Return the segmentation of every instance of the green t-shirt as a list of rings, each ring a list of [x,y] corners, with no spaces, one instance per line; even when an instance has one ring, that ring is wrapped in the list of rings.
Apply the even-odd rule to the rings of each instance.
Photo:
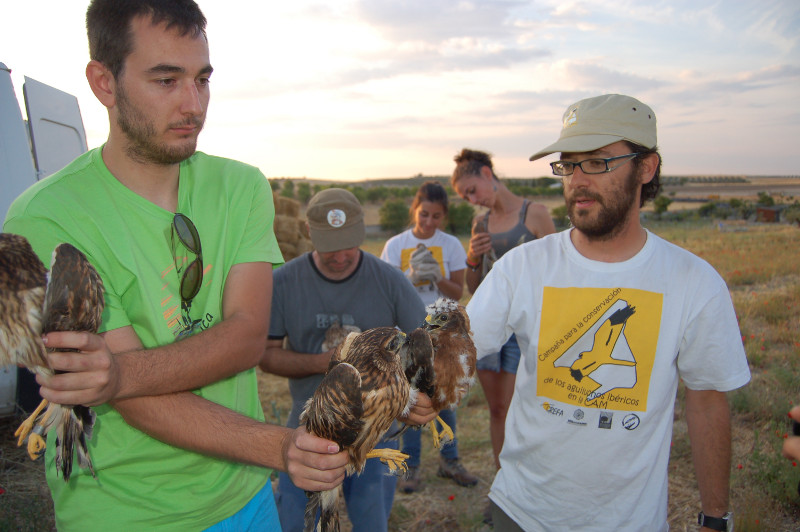
[[[84,252],[99,272],[106,290],[101,332],[131,325],[146,349],[172,343],[182,329],[178,278],[169,229],[174,214],[132,192],[112,176],[102,161],[101,147],[82,155],[59,172],[27,189],[10,207],[3,231],[25,235],[48,268],[52,251],[60,242],[70,242]],[[58,475],[54,464],[55,430],[49,433],[46,457],[47,479],[53,496],[59,530],[201,530],[238,512],[266,483],[269,470],[217,459],[169,446],[127,425],[118,413],[107,405],[95,407],[97,418],[89,448],[97,479],[75,464],[68,484]],[[190,308],[191,319],[202,319],[202,328],[211,327],[222,319],[222,294],[227,275],[233,264],[251,262],[283,263],[273,230],[274,208],[269,183],[258,169],[235,161],[214,157],[198,152],[180,165],[178,210],[193,221],[201,239],[204,268],[204,281]],[[198,395],[253,418],[263,420],[254,368],[195,391]]]

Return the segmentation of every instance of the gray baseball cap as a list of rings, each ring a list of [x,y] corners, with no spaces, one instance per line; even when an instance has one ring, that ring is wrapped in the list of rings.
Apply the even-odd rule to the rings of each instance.
[[[559,140],[536,153],[530,157],[531,162],[556,152],[578,153],[590,152],[619,141],[624,140],[652,149],[657,143],[656,116],[652,109],[638,100],[629,96],[614,94],[609,94],[581,100],[569,106],[563,115],[561,132]]]

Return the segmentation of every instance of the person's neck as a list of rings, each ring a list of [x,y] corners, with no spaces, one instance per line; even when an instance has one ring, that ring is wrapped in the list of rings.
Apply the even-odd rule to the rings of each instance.
[[[177,208],[180,164],[160,165],[136,160],[127,155],[125,145],[110,138],[102,149],[103,161],[110,172],[121,184],[140,196],[168,211],[175,212]]]
[[[647,232],[639,222],[637,218],[626,223],[617,230],[604,237],[596,238],[590,237],[574,227],[570,232],[570,238],[577,251],[586,258],[597,261],[610,263],[626,261],[635,256],[644,246],[647,240]]]
[[[521,207],[523,199],[513,193],[500,182],[496,182],[497,189],[495,193],[495,200],[491,207],[490,212],[499,216],[518,211]]]

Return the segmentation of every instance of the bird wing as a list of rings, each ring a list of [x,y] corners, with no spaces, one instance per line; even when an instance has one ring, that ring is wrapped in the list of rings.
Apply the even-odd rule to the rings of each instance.
[[[83,331],[96,333],[100,325],[104,304],[104,287],[100,276],[83,253],[69,243],[62,243],[57,246],[53,253],[50,273],[45,298],[43,316],[43,332],[64,331]],[[90,408],[82,405],[66,406],[51,404],[45,416],[45,432],[55,425],[57,433],[55,459],[56,466],[61,472],[65,482],[71,477],[74,451],[77,455],[80,468],[88,468],[93,476],[95,475],[88,451],[87,442],[92,436],[95,414]]]
[[[85,331],[96,333],[100,325],[104,304],[104,287],[100,276],[82,252],[70,244],[62,243],[54,249],[50,277],[45,296],[43,326],[43,333],[55,331]]]
[[[10,363],[22,365],[41,374],[53,374],[45,357],[45,348],[41,338],[42,330],[42,310],[47,280],[47,270],[24,236],[7,233],[0,233],[0,367]]]
[[[307,402],[304,410],[301,414],[300,420],[306,424],[306,429],[311,433],[338,443],[342,449],[351,446],[356,440],[365,423],[361,419],[364,411],[361,393],[361,376],[355,367],[347,363],[338,363],[329,370],[312,396]]]

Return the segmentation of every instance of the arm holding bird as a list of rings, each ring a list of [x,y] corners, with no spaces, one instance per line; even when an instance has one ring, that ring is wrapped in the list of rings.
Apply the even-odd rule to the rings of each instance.
[[[266,337],[272,286],[271,264],[267,263],[245,263],[233,266],[225,284],[223,300],[223,320],[212,327],[181,341],[151,349],[144,349],[132,327],[122,327],[91,338],[89,333],[51,333],[45,337],[48,347],[58,349],[80,349],[82,353],[56,353],[49,355],[53,369],[71,372],[38,379],[42,387],[42,397],[64,404],[99,405],[114,399],[188,391],[213,383],[256,366],[261,356]]]

